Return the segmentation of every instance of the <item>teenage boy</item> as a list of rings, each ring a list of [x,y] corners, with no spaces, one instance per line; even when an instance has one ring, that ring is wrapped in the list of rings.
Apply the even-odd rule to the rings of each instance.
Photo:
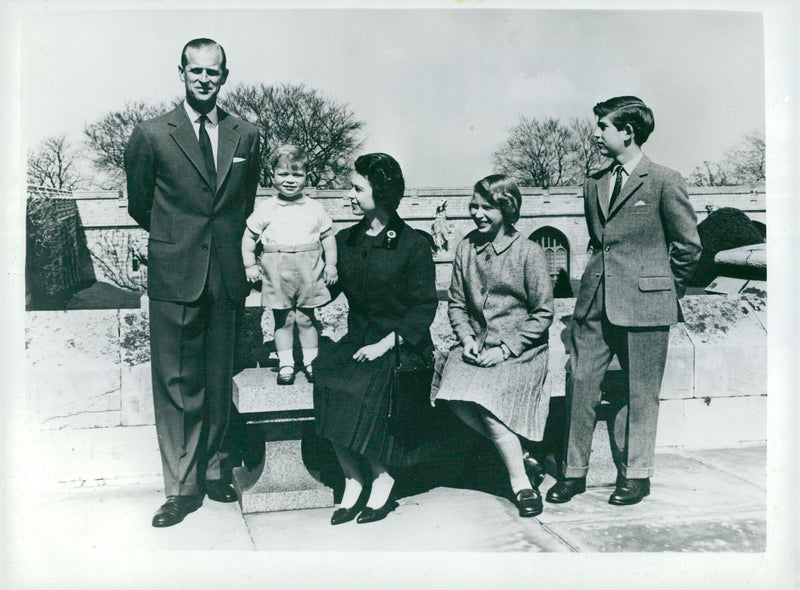
[[[629,387],[628,411],[617,412],[613,432],[623,451],[616,486],[608,501],[613,505],[636,504],[650,493],[661,383],[668,349],[669,326],[679,321],[679,301],[700,257],[701,247],[696,227],[697,220],[680,173],[652,162],[640,150],[654,128],[653,112],[638,98],[624,95],[596,104],[593,110],[597,120],[594,137],[601,154],[613,160],[610,166],[588,178],[584,188],[584,205],[590,240],[590,258],[582,278],[571,327],[571,376],[567,394],[568,433],[563,477],[547,493],[547,502],[562,503],[585,491],[597,406],[601,398],[600,384],[614,354],[618,358]]]

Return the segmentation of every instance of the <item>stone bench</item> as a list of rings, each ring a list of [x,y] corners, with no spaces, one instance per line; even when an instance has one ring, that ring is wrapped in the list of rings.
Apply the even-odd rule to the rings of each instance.
[[[264,512],[310,508],[331,507],[334,503],[333,490],[322,483],[307,468],[303,459],[302,440],[313,430],[313,389],[302,374],[298,374],[295,384],[288,386],[277,386],[275,372],[267,368],[249,368],[234,376],[233,401],[245,421],[249,440],[263,442],[263,450],[259,448],[255,461],[246,461],[244,466],[233,468],[233,484],[239,496],[240,505],[243,513]]]

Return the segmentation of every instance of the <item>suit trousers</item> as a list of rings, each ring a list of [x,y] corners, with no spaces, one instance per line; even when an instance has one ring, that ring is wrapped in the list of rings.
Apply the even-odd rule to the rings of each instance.
[[[567,405],[568,433],[564,476],[570,478],[585,477],[588,471],[593,434],[597,418],[597,407],[601,400],[601,384],[612,358],[615,354],[620,362],[627,387],[627,411],[623,408],[616,412],[609,430],[621,476],[629,478],[650,478],[653,473],[654,457],[660,393],[669,340],[669,326],[643,327],[622,327],[611,324],[606,316],[604,302],[604,286],[601,281],[585,318],[580,320],[573,318],[571,329],[570,377],[567,389]]]
[[[231,412],[233,367],[237,311],[225,288],[216,249],[212,242],[206,285],[199,299],[190,304],[150,299],[151,364],[156,428],[161,454],[166,496],[201,494],[204,481],[222,479],[223,443]]]

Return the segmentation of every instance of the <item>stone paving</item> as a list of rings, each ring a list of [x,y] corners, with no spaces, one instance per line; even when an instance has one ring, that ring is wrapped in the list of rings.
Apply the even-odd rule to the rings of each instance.
[[[329,526],[330,509],[301,510],[243,515],[237,504],[219,504],[206,499],[204,505],[178,526],[160,530],[150,526],[150,518],[164,496],[156,480],[133,485],[113,485],[76,488],[61,487],[45,494],[39,503],[34,521],[27,521],[15,542],[27,560],[41,555],[57,556],[65,550],[168,550],[176,548],[205,551],[359,551],[540,552],[764,552],[766,545],[765,445],[729,449],[658,453],[651,495],[638,505],[619,508],[606,503],[611,488],[591,488],[565,505],[545,504],[545,513],[534,519],[520,519],[513,504],[504,497],[473,489],[440,487],[399,498],[399,507],[384,520],[368,525],[349,523],[335,527]],[[28,500],[21,499],[12,509],[24,510]],[[554,481],[549,475],[541,487],[544,492]]]

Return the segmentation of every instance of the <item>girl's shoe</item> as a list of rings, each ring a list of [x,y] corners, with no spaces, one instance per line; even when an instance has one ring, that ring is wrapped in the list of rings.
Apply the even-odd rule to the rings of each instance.
[[[292,385],[295,380],[295,374],[294,367],[286,366],[280,368],[277,378],[277,385]]]
[[[314,383],[314,379],[313,368],[311,365],[306,365],[303,370],[308,382],[310,383]]]

